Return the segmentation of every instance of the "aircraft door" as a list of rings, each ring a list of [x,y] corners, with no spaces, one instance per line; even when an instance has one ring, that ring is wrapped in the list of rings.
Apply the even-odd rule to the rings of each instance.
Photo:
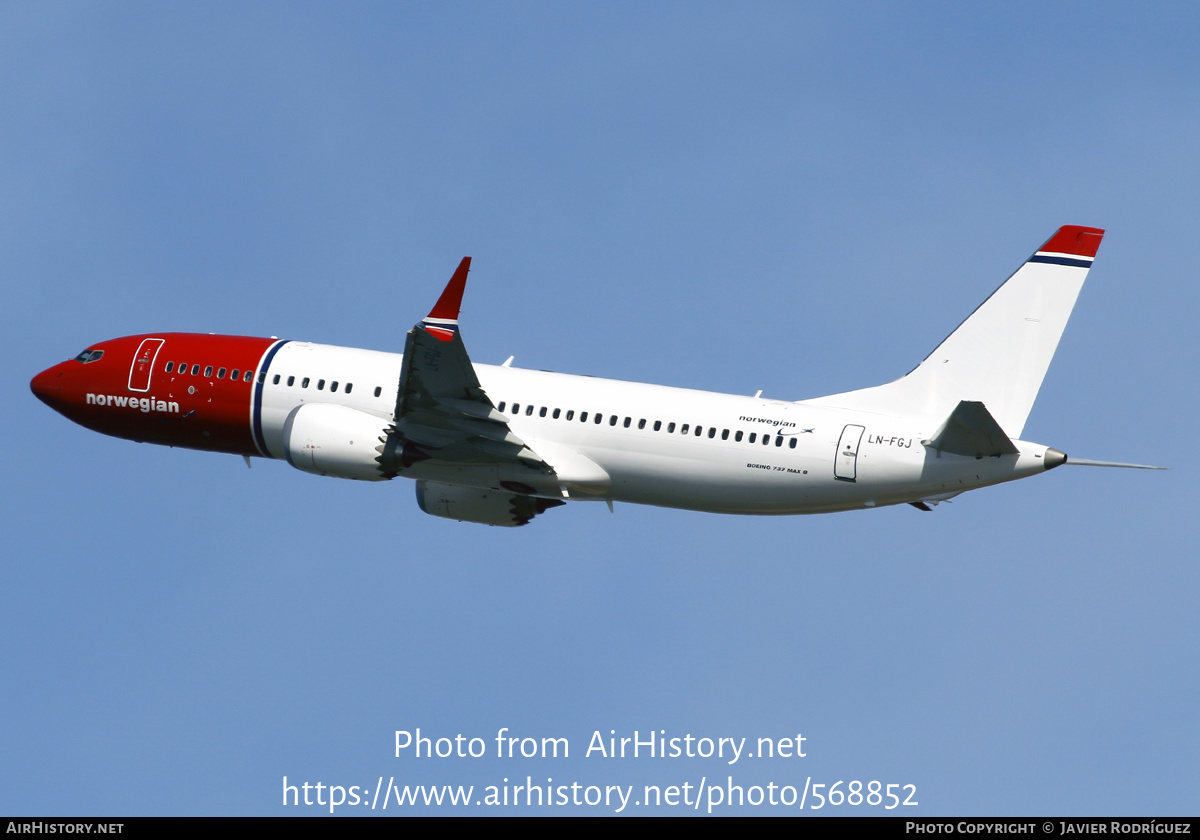
[[[836,479],[852,482],[856,481],[857,454],[865,427],[851,424],[845,426],[840,438],[836,455],[834,471]]]
[[[164,339],[156,338],[147,338],[142,341],[134,356],[129,376],[128,387],[129,391],[146,392],[150,389],[150,378],[155,358],[164,343]]]

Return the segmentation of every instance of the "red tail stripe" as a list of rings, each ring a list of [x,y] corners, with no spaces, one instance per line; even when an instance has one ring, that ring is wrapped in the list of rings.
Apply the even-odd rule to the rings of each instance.
[[[1103,229],[1077,226],[1062,226],[1038,251],[1043,251],[1090,257],[1095,257],[1105,232]]]

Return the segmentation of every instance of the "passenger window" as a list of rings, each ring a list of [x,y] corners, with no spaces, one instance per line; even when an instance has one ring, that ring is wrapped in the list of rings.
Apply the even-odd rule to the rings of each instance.
[[[520,413],[520,404],[514,402],[512,406],[512,414],[517,415]]]
[[[777,436],[776,439],[775,443],[776,447],[781,447],[783,443],[783,437],[781,436]]]
[[[656,432],[660,431],[662,425],[661,421],[656,420],[652,429]]]
[[[644,419],[640,419],[638,424],[638,428],[639,430],[643,430],[644,429],[646,424],[646,420]]]
[[[497,406],[497,410],[500,412],[504,412],[506,404],[506,402],[505,401],[501,401]]]
[[[526,407],[525,412],[526,416],[532,416],[535,407],[531,404]]]
[[[615,427],[618,421],[618,417],[616,415],[612,415],[610,418],[610,426],[614,426]]]
[[[171,373],[173,370],[174,362],[167,362],[164,369],[166,373]]]
[[[603,416],[601,413],[597,412],[594,416],[594,423],[598,425],[602,422]]]
[[[287,380],[287,384],[288,388],[293,386],[295,381],[295,377],[293,376],[289,376]]]
[[[227,369],[223,367],[218,369],[217,376],[218,379],[224,379]]]
[[[574,419],[574,410],[568,410],[565,419],[569,421]]]
[[[728,440],[729,434],[729,430],[727,429],[723,429],[725,430],[722,430],[721,438],[724,442],[724,440]]]
[[[699,425],[697,425],[694,432],[695,436],[701,436],[701,435],[703,431],[703,427]]]
[[[344,393],[348,394],[351,393],[353,387],[352,383],[347,383],[344,389]]]
[[[585,411],[581,412],[580,417],[581,422],[587,422],[588,416],[588,411]]]
[[[330,392],[337,392],[339,383],[337,381],[333,381],[330,385]]]
[[[740,442],[743,438],[743,432],[739,430],[735,434],[735,441]]]
[[[252,380],[253,372],[248,370],[243,373],[243,381],[248,383]],[[265,376],[265,370],[262,375]]]
[[[191,375],[199,375],[201,366],[198,364],[193,364],[191,370]]]
[[[318,380],[317,389],[320,390],[324,390],[325,383],[325,379],[320,379]]]
[[[559,419],[561,413],[559,408],[555,408],[552,413],[552,419]]]
[[[304,377],[301,382],[301,388],[307,388],[310,382],[310,377]]]
[[[281,379],[281,375],[276,374],[273,379],[273,384],[278,385]],[[238,372],[234,371],[235,375],[231,378],[237,379],[236,373]]]
[[[542,407],[540,408],[539,415],[540,417],[545,418],[547,414],[547,407]]]
[[[231,381],[237,381],[240,377],[240,373],[239,369],[233,369],[230,375]],[[278,375],[276,378],[276,385],[278,382]]]
[[[258,382],[260,385],[265,383],[266,377],[266,371],[264,370],[259,373]],[[248,370],[245,375],[245,381],[248,382],[251,380],[252,373]]]
[[[795,449],[797,444],[797,437],[791,437],[788,444],[790,449]]]
[[[210,365],[205,367],[204,376],[207,377],[211,377],[213,372],[213,366]]]
[[[757,434],[753,432],[749,434],[748,442],[751,443],[755,443],[756,441]]]
[[[623,424],[624,428],[629,428],[631,424],[631,418],[627,416],[624,420]]]
[[[764,435],[762,439],[762,443],[764,446],[769,445],[770,441],[770,433]]]
[[[381,392],[382,392],[381,386],[377,386],[374,390],[374,396],[377,398],[381,396]]]
[[[667,429],[668,433],[674,433],[677,425],[673,422],[669,422]]]

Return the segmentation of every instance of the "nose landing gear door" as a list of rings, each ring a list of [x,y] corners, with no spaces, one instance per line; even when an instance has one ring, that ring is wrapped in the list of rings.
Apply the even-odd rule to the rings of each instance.
[[[856,482],[857,453],[865,427],[858,425],[846,425],[841,435],[835,459],[834,473],[836,479],[851,482]]]
[[[147,338],[142,341],[134,356],[130,371],[128,383],[128,390],[138,392],[147,392],[150,387],[150,380],[155,358],[164,343],[164,339],[156,338]]]

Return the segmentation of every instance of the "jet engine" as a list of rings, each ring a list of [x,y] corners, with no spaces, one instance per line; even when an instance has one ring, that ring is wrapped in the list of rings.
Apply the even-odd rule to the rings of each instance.
[[[562,500],[545,499],[500,491],[447,484],[419,479],[416,485],[416,493],[419,507],[428,514],[453,520],[500,526],[513,527],[527,524],[533,517],[551,508],[564,505]]]
[[[286,460],[299,470],[319,475],[370,481],[386,480],[392,476],[384,474],[378,461],[380,444],[386,437],[390,420],[343,406],[319,403],[307,403],[293,410],[286,421],[283,432]]]

